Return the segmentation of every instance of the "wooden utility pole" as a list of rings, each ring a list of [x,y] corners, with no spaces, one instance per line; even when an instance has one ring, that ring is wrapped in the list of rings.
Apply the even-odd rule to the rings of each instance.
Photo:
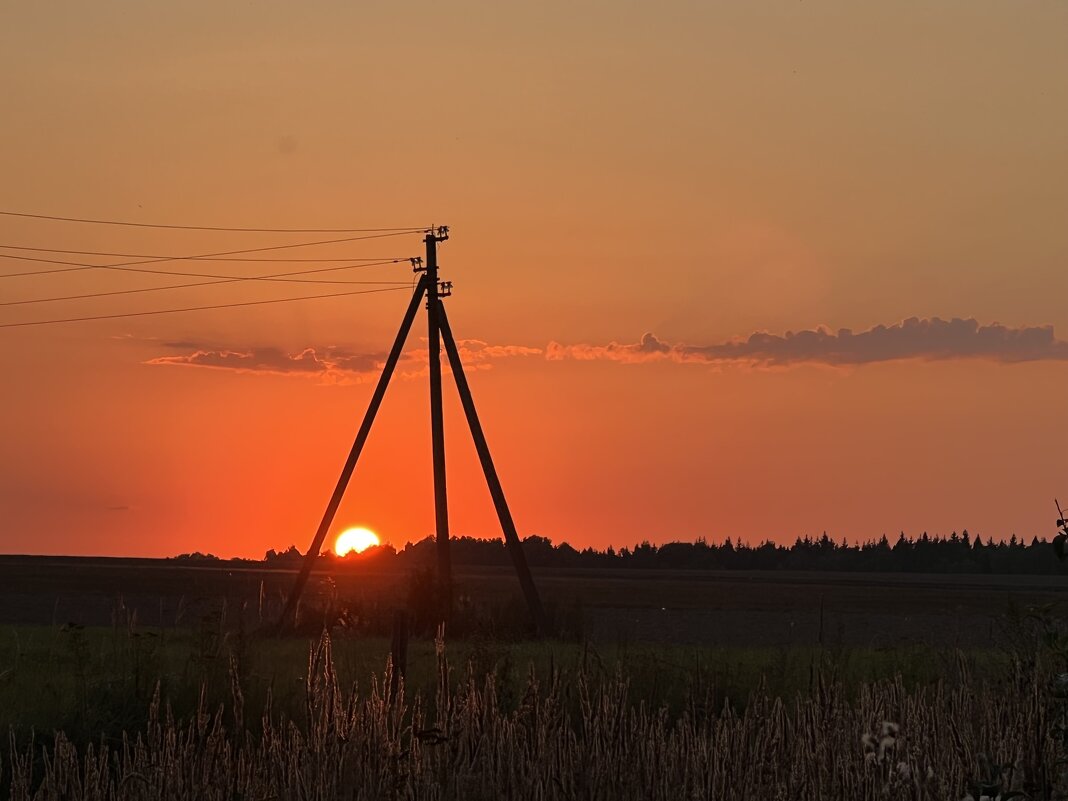
[[[427,303],[431,420],[437,563],[437,578],[440,620],[449,621],[452,611],[452,577],[449,534],[442,401],[441,345],[443,340],[469,426],[512,561],[538,634],[548,633],[546,617],[480,423],[455,341],[441,299],[451,295],[452,282],[443,282],[438,279],[437,244],[448,239],[448,227],[442,226],[429,230],[424,239],[426,249],[425,266],[413,259],[416,272],[424,272],[416,288],[342,473],[286,603],[280,622],[280,628],[291,622],[299,599],[330,527],[398,361],[420,303],[425,295]],[[407,619],[399,615],[395,628],[394,662],[397,676],[402,676],[405,665],[403,651],[399,644],[407,638]]]
[[[426,266],[425,280],[427,292],[429,368],[434,500],[438,570],[437,577],[440,614],[445,623],[451,619],[452,605],[452,579],[447,499],[446,472],[441,383],[440,344],[440,320],[443,309],[439,297],[439,285],[436,243],[448,239],[448,228],[439,228],[430,231],[425,237],[426,255]]]

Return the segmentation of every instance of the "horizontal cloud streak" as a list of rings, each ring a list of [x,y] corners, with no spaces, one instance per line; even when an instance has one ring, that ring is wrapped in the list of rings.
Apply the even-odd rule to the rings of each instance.
[[[1068,361],[1068,342],[1056,339],[1052,326],[1007,326],[996,323],[981,326],[975,319],[912,318],[889,326],[879,325],[857,333],[846,328],[833,331],[824,327],[781,334],[758,332],[746,337],[705,345],[666,342],[647,332],[635,343],[581,344],[550,343],[544,348],[517,345],[495,345],[479,340],[458,340],[462,363],[470,370],[490,369],[500,359],[542,356],[547,360],[616,361],[624,364],[654,361],[757,367],[781,367],[803,364],[851,366],[898,360],[984,359],[1004,363],[1035,361]],[[350,351],[335,346],[311,347],[291,352],[275,347],[217,347],[185,341],[163,343],[165,347],[188,352],[151,358],[147,364],[195,367],[250,373],[319,376],[330,382],[349,382],[374,376],[382,369],[386,353]],[[403,353],[398,367],[401,377],[416,377],[426,373],[427,357],[425,347],[413,347]]]
[[[314,349],[309,348],[293,355],[288,354],[277,348],[262,347],[243,350],[220,349],[216,350],[198,349],[188,354],[158,357],[147,362],[152,365],[171,365],[200,367],[248,372],[283,373],[296,373],[311,374],[324,372],[330,369],[330,364],[319,358]]]
[[[463,363],[472,362],[482,362],[494,359],[538,355],[543,354],[543,349],[539,348],[515,345],[492,345],[480,340],[469,339],[456,341]]]
[[[176,355],[160,356],[146,361],[148,365],[197,367],[246,373],[317,375],[333,381],[346,380],[377,374],[384,365],[386,354],[377,352],[354,352],[335,347],[310,347],[291,353],[276,347],[221,347],[186,341],[164,343],[165,347],[189,352]],[[494,360],[543,354],[543,349],[516,345],[492,345],[479,340],[459,340],[457,344],[464,364],[473,369],[490,369]],[[425,349],[413,348],[401,354],[399,368],[405,377],[420,375],[426,370],[427,356]]]
[[[550,343],[546,350],[547,359],[604,360],[631,363],[664,360],[675,362],[770,367],[804,364],[851,366],[905,359],[929,360],[984,359],[1006,363],[1046,360],[1068,360],[1068,342],[1056,340],[1052,326],[1007,326],[996,323],[981,325],[974,319],[913,318],[889,326],[879,325],[861,332],[842,329],[835,331],[822,327],[779,335],[763,332],[754,333],[747,338],[706,345],[667,343],[648,332],[636,343],[599,345]]]

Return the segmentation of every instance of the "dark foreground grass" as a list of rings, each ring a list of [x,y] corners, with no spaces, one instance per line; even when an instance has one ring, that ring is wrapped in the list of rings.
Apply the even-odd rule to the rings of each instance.
[[[319,639],[262,637],[239,630],[224,632],[212,627],[148,629],[127,627],[89,628],[68,626],[0,628],[0,730],[13,732],[16,739],[61,730],[77,744],[142,728],[156,689],[178,718],[189,716],[203,702],[211,707],[230,701],[236,676],[248,716],[259,717],[269,697],[275,710],[296,721],[305,714],[309,646]],[[902,648],[721,648],[630,644],[599,645],[554,641],[503,641],[475,638],[449,643],[451,663],[495,680],[497,697],[503,709],[519,706],[531,670],[540,675],[559,673],[611,677],[622,671],[628,679],[630,697],[677,713],[695,693],[740,705],[757,690],[782,699],[811,692],[817,675],[834,680],[845,694],[856,694],[864,684],[897,678],[909,689],[929,687],[958,673],[962,665],[972,674],[996,680],[1008,675],[1009,657],[997,649],[951,652],[919,646]],[[388,639],[334,635],[332,661],[341,687],[364,684],[385,670],[389,653]],[[439,680],[434,641],[416,638],[410,642],[406,682],[410,691],[431,692]]]
[[[1064,717],[1054,674],[1014,656],[1009,666],[988,655],[757,650],[737,651],[620,647],[611,652],[561,643],[417,643],[412,648],[411,683],[390,697],[383,640],[337,638],[258,640],[234,632],[220,639],[199,632],[67,629],[15,630],[0,652],[8,662],[0,702],[5,715],[21,715],[10,749],[0,753],[0,794],[18,801],[146,801],[308,799],[381,799],[653,801],[683,799],[895,799],[1062,798],[1064,748],[1058,732]],[[41,730],[47,717],[67,730],[78,715],[86,733],[99,727],[91,742]],[[752,690],[737,703],[722,703],[722,692],[731,684]],[[886,669],[898,676],[869,683],[863,678]],[[35,717],[42,722],[37,737],[24,730]]]

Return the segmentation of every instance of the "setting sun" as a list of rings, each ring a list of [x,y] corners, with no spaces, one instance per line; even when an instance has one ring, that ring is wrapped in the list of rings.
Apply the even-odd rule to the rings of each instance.
[[[380,539],[372,530],[363,527],[349,528],[341,533],[335,542],[334,551],[338,556],[344,556],[352,552],[360,553],[369,548],[380,545]]]

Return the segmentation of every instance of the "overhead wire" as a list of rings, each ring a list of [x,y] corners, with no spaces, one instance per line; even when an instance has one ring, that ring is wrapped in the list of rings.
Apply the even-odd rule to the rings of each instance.
[[[152,274],[173,275],[219,279],[189,283],[98,292],[64,296],[0,302],[0,306],[14,306],[124,295],[244,282],[271,282],[340,285],[373,285],[408,286],[408,281],[363,281],[302,279],[288,277],[293,276],[313,274],[321,272],[376,266],[395,263],[410,259],[396,259],[386,261],[358,264],[341,267],[296,271],[259,276],[232,276],[161,271],[139,271]]]
[[[175,256],[159,257],[107,265],[94,265],[77,262],[69,262],[28,257],[22,260],[75,265],[64,269],[31,271],[2,274],[0,278],[11,278],[35,275],[61,273],[97,269],[119,269],[142,265],[173,261],[202,260],[220,257],[324,245],[404,235],[413,232],[399,232],[308,242],[304,242],[201,254],[190,256]]]
[[[428,230],[422,227],[387,229],[272,229],[226,228],[219,226],[171,226],[38,215],[0,211],[0,215],[89,223],[158,228],[176,228],[192,230],[249,231],[280,233],[315,232],[362,233],[358,236],[272,245],[182,256],[136,256],[137,260],[112,264],[91,264],[0,253],[0,257],[66,265],[63,269],[30,271],[4,274],[0,278],[96,270],[113,270],[127,272],[209,278],[214,280],[186,284],[113,291],[0,303],[4,306],[129,294],[228,283],[255,281],[283,281],[289,283],[343,284],[392,284],[380,288],[176,308],[114,313],[7,323],[0,323],[0,328],[12,328],[181,313],[196,311],[235,308],[397,291],[408,287],[400,282],[333,281],[290,278],[294,276],[353,269],[413,260],[406,257],[374,260],[352,259],[354,263],[259,276],[238,276],[182,271],[137,269],[137,265],[146,265],[174,261],[257,261],[261,259],[228,259],[228,257],[407,235]],[[54,253],[75,253],[81,255],[113,255],[95,251],[69,251],[13,245],[0,245],[11,250]],[[301,261],[334,262],[342,259],[310,259],[277,259],[277,261]]]
[[[182,256],[93,251],[35,247],[19,245],[0,244],[0,249],[48,253],[153,259],[207,260],[214,261],[253,262],[329,262],[352,261],[368,261],[392,258],[388,257],[317,258],[241,258]],[[24,257],[17,254],[0,254],[4,258],[20,260],[35,260],[29,257]]]
[[[429,230],[430,226],[415,226],[372,228],[272,228],[209,226],[146,223],[131,221],[81,218],[0,210],[0,215],[10,217],[89,224],[175,230],[270,233],[315,233],[400,232],[412,233]]]
[[[394,287],[291,297],[180,308],[79,317],[0,324],[0,329],[115,319],[158,315],[253,306],[360,295],[408,290],[407,286]]]
[[[50,274],[60,272],[71,272],[86,269],[97,269],[112,270],[125,273],[223,279],[241,279],[246,277],[220,274],[160,269],[147,269],[122,265],[95,265],[78,262],[60,262],[69,265],[76,265],[77,269],[33,271],[19,274],[7,274],[1,277],[13,277]],[[269,277],[307,274],[378,266],[411,261],[410,258],[398,258],[344,265],[339,267],[329,267],[275,274]]]

